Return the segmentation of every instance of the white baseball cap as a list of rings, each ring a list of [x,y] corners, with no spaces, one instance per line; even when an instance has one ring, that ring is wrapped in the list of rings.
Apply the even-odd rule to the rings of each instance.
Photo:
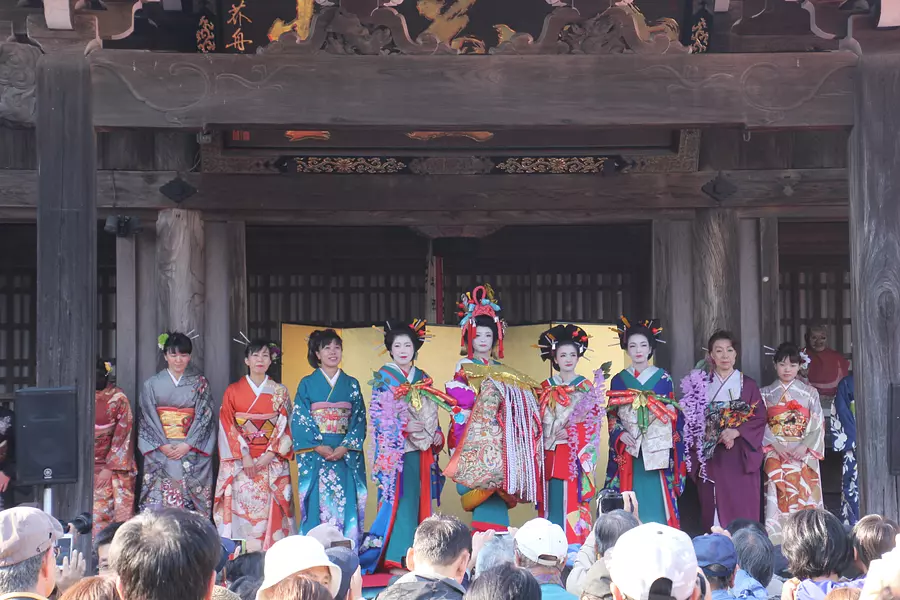
[[[647,600],[651,587],[656,580],[664,578],[672,582],[671,596],[676,600],[688,600],[697,586],[698,572],[698,563],[691,539],[686,533],[657,523],[648,523],[627,531],[617,540],[608,563],[611,580],[624,595],[633,600]]]
[[[565,533],[561,527],[543,518],[536,518],[525,523],[517,532],[514,539],[516,547],[521,554],[530,560],[545,566],[559,566],[560,561],[567,557],[568,545]]]
[[[256,600],[263,600],[267,597],[264,592],[296,573],[315,567],[328,567],[331,574],[329,591],[333,598],[339,592],[342,576],[340,568],[332,563],[326,553],[324,546],[317,540],[311,537],[298,535],[293,535],[282,539],[273,544],[265,554],[264,565],[264,576],[262,584],[257,593]]]

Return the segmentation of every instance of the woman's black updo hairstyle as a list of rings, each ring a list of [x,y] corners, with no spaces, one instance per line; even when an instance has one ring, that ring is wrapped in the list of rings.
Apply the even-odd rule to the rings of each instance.
[[[801,360],[800,351],[796,344],[789,342],[783,342],[777,349],[773,357],[773,360],[776,365],[786,359],[795,364],[800,364]]]
[[[627,328],[623,337],[624,341],[622,348],[627,351],[628,343],[633,336],[638,335],[644,336],[647,339],[650,350],[648,357],[648,359],[653,357],[658,346],[658,340],[650,328],[642,324],[635,324],[628,328]]]
[[[163,346],[163,353],[165,354],[172,353],[191,354],[193,349],[192,342],[190,338],[186,334],[177,331],[173,332],[169,332],[166,340]]]
[[[109,374],[106,368],[106,362],[99,357],[96,362],[95,385],[96,390],[102,390],[107,387],[109,380]]]
[[[391,348],[396,339],[400,337],[408,337],[412,343],[414,348],[414,354],[413,359],[416,359],[419,350],[422,346],[424,342],[410,324],[399,320],[388,320],[384,326],[384,344],[387,351],[393,360]]]
[[[495,348],[499,341],[499,332],[497,324],[492,318],[486,315],[479,315],[474,318],[475,327],[486,327],[491,330],[493,338],[492,343],[492,347]],[[464,342],[468,342],[468,330],[464,334]]]
[[[308,362],[312,368],[320,368],[320,362],[316,353],[336,341],[338,345],[342,347],[342,339],[333,328],[323,330],[317,330],[312,332],[309,337],[308,344]]]
[[[707,347],[707,351],[711,354],[715,342],[723,340],[729,341],[737,353],[739,350],[738,343],[734,335],[730,331],[724,330],[716,330],[711,336],[708,341]]]

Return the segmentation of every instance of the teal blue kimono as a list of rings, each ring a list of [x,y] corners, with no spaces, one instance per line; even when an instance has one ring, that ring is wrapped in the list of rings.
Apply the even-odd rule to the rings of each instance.
[[[375,452],[373,475],[379,486],[379,498],[377,515],[360,549],[360,562],[364,575],[383,569],[403,567],[402,562],[412,542],[417,525],[432,514],[432,502],[435,497],[439,500],[441,482],[436,460],[443,445],[443,438],[438,419],[438,406],[428,391],[433,383],[427,373],[413,366],[407,376],[396,364],[388,363],[374,373],[370,410],[373,425]]]
[[[363,445],[367,430],[366,410],[357,380],[340,370],[331,382],[320,368],[303,378],[298,386],[291,419],[291,430],[298,469],[298,495],[301,513],[298,517],[299,533],[304,535],[319,524],[328,523],[343,531],[346,537],[359,543],[364,516],[367,493]],[[314,450],[317,446],[345,447],[349,450],[343,458],[337,461],[328,461]]]

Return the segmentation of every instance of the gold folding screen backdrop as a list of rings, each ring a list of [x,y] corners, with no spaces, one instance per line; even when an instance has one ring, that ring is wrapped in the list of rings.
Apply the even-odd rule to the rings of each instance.
[[[367,407],[371,397],[370,383],[374,372],[391,359],[384,350],[382,329],[368,328],[336,329],[343,340],[343,370],[360,382]],[[430,337],[419,353],[416,365],[430,375],[438,388],[453,377],[455,365],[460,359],[460,329],[455,326],[428,326]],[[551,326],[547,325],[509,326],[504,340],[505,356],[503,363],[541,382],[551,374],[549,364],[540,359],[539,351],[535,347],[540,333]],[[283,383],[293,396],[301,379],[313,371],[307,361],[307,338],[311,332],[322,327],[294,324],[282,324],[282,348],[284,353],[282,371]],[[590,349],[585,358],[579,362],[578,373],[593,381],[593,371],[606,362],[612,362],[611,373],[615,374],[627,364],[627,356],[619,349],[617,335],[609,329],[612,325],[580,325],[590,334]],[[366,525],[370,524],[375,517],[377,502],[377,486],[371,479],[371,465],[373,457],[373,440],[368,435],[365,447],[369,492],[366,510]],[[455,515],[470,523],[470,516],[462,510],[454,483],[448,479],[441,497],[440,512]],[[601,452],[596,474],[600,488],[605,478],[608,436],[604,422],[602,430]],[[531,505],[520,505],[511,512],[511,523],[520,525],[535,515],[535,508]],[[441,411],[441,425],[446,434],[450,416]],[[444,452],[440,459],[441,466],[445,466],[450,457]],[[292,479],[296,485],[296,463],[292,463]],[[295,497],[295,514],[299,514]]]

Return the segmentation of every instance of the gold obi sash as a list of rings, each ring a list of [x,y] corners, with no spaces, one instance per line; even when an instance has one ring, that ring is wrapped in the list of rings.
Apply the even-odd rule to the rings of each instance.
[[[114,430],[116,426],[115,422],[105,425],[95,425],[95,463],[105,463],[105,460],[111,448]]]
[[[325,434],[344,435],[348,432],[352,405],[346,402],[333,403],[323,402],[318,402],[311,405],[311,414],[319,429],[320,433]]]
[[[265,414],[237,412],[235,416],[236,423],[241,430],[245,438],[253,445],[267,446],[274,432],[278,414],[274,413]]]
[[[767,410],[767,422],[773,434],[777,437],[784,438],[790,441],[799,441],[804,435],[807,428],[809,417],[809,411],[795,400],[791,400],[785,404],[780,404],[772,407]]]
[[[195,411],[191,408],[174,408],[164,407],[156,409],[166,438],[170,440],[185,440],[194,418]]]

